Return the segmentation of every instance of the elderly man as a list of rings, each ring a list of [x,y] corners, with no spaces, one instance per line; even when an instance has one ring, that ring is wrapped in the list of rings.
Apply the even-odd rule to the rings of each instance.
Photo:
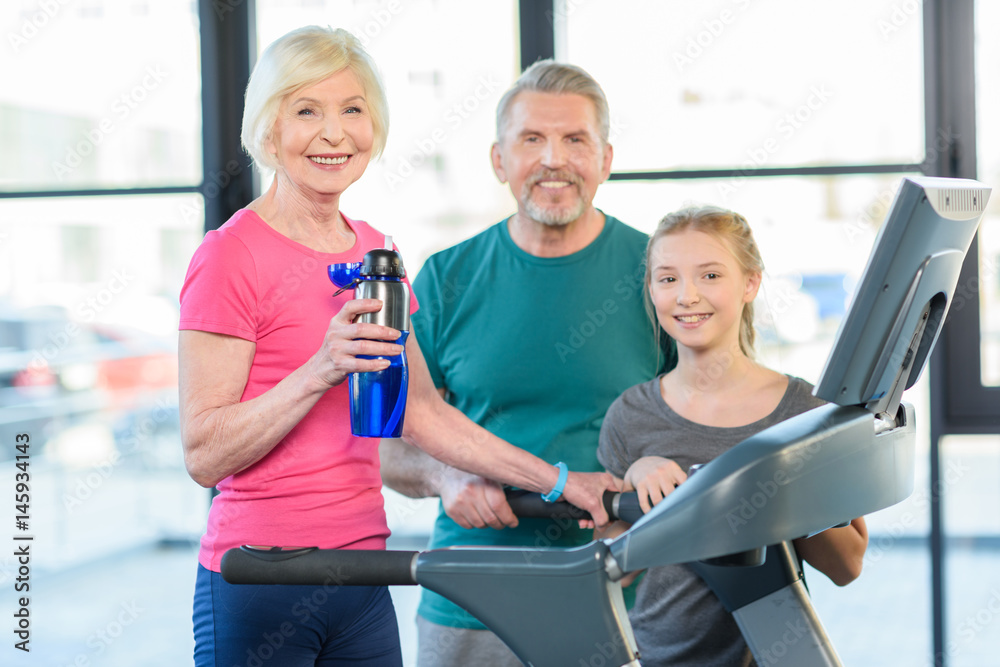
[[[597,187],[609,177],[614,149],[609,143],[609,109],[603,90],[588,73],[574,66],[544,60],[528,68],[501,100],[497,110],[497,138],[490,155],[498,180],[508,184],[519,205],[515,214],[466,241],[430,257],[413,283],[422,308],[412,317],[433,380],[446,399],[490,432],[554,464],[563,463],[578,471],[601,471],[595,454],[602,420],[609,405],[625,389],[650,379],[676,361],[672,341],[659,338],[644,309],[642,283],[646,235],[593,207]],[[442,507],[433,532],[431,548],[459,545],[576,546],[593,538],[575,524],[537,519],[517,520],[497,483],[448,467],[398,440],[385,440],[380,448],[383,482],[410,497],[440,496]],[[419,666],[521,665],[509,649],[471,615],[444,598],[425,589],[418,612]]]

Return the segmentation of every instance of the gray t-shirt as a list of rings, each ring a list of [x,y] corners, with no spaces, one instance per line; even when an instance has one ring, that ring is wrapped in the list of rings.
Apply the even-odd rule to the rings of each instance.
[[[733,618],[706,584],[686,565],[670,565],[653,568],[646,572],[637,590],[636,603],[629,613],[643,665],[681,667],[747,666],[753,664],[752,656]],[[644,456],[661,456],[674,460],[686,473],[691,465],[707,463],[743,440],[777,423],[825,403],[811,395],[812,386],[800,378],[789,376],[788,388],[776,409],[765,418],[745,426],[726,428],[704,426],[681,417],[661,399],[658,378],[626,390],[609,408],[601,429],[598,459],[611,474],[622,477],[633,462]]]

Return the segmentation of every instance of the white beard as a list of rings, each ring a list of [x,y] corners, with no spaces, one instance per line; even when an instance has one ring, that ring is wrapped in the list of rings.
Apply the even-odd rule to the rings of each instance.
[[[569,206],[556,208],[544,207],[535,202],[532,198],[529,186],[529,191],[523,199],[525,212],[531,219],[544,225],[557,227],[566,225],[581,217],[586,210],[586,206],[583,200],[578,198],[575,204]]]

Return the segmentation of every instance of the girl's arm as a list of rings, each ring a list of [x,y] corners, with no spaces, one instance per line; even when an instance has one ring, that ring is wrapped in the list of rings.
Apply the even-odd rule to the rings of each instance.
[[[794,541],[797,552],[808,563],[831,579],[837,586],[843,586],[853,581],[860,575],[868,541],[868,532],[864,518],[856,518],[846,527],[830,529],[808,538],[802,538]],[[624,478],[625,491],[636,490],[644,513],[649,511],[686,479],[686,475],[673,460],[662,457],[648,456],[636,460],[628,469]],[[600,534],[599,538],[613,537],[625,531],[629,524],[617,522]]]
[[[811,537],[794,540],[796,550],[801,558],[828,577],[838,586],[843,586],[852,582],[861,574],[864,556],[868,541],[868,532],[864,518],[856,518],[847,526],[839,528],[832,528]]]

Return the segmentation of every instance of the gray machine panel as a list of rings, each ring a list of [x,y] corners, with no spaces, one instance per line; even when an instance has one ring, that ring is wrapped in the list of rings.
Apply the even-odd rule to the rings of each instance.
[[[712,558],[803,537],[900,502],[912,493],[914,469],[914,420],[912,407],[904,404],[905,413],[894,428],[876,434],[876,420],[864,407],[824,405],[760,432],[709,463],[611,544],[611,552],[623,571]]]
[[[851,307],[842,323],[833,348],[814,391],[816,396],[841,405],[863,405],[887,395],[891,390],[924,306],[931,303],[930,321],[903,381],[906,389],[917,380],[943,324],[962,264],[977,230],[991,192],[990,188],[974,180],[925,177],[904,178],[876,239],[873,251],[855,291]]]

